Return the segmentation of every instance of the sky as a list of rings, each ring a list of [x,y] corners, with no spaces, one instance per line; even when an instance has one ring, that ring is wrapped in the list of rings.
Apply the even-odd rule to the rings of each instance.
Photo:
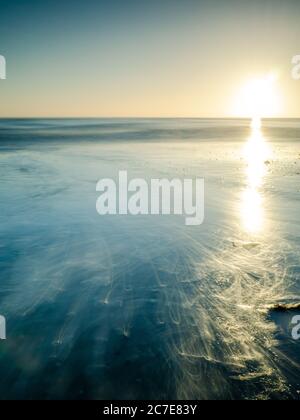
[[[139,0],[0,0],[0,54],[6,58],[7,80],[0,80],[0,117],[233,117],[233,105],[241,88],[254,78],[260,78],[272,73],[277,75],[276,86],[280,96],[280,108],[274,116],[287,117],[300,117],[300,82],[292,79],[292,57],[300,53],[300,0],[292,0],[153,0],[149,1]]]

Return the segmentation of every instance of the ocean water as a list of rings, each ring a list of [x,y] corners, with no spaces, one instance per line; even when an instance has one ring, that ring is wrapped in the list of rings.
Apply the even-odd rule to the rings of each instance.
[[[0,120],[0,313],[7,319],[7,341],[0,341],[0,399],[273,399],[300,398],[300,342],[292,339],[292,316],[300,315],[297,311],[281,314],[272,310],[277,303],[300,303],[299,223],[300,205],[300,120],[264,120],[261,127],[252,127],[248,120],[167,119],[163,120],[70,119],[66,120]],[[205,178],[205,220],[202,226],[187,227],[180,216],[99,216],[96,211],[96,184],[100,178],[116,177],[119,170],[127,170],[132,178]]]

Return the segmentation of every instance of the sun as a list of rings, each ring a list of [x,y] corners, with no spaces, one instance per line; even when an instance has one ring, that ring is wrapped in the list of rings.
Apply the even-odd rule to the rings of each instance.
[[[270,118],[278,116],[281,110],[281,103],[282,103],[278,87],[278,77],[274,74],[269,74],[267,76],[250,80],[241,88],[235,100],[234,107],[234,116],[244,118],[252,118],[252,120],[258,120],[262,118]]]

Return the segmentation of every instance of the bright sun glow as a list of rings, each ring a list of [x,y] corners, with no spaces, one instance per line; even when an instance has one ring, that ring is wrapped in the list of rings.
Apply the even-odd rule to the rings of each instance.
[[[254,120],[258,120],[261,118],[269,118],[278,116],[281,110],[281,100],[277,84],[278,77],[274,74],[271,74],[265,77],[251,80],[247,83],[244,86],[240,91],[235,101],[234,110],[234,115],[238,117],[252,118]]]
[[[240,208],[243,227],[248,233],[257,234],[261,232],[264,226],[264,203],[263,188],[264,180],[268,171],[268,166],[272,157],[272,153],[270,148],[263,136],[262,129],[262,119],[276,117],[281,111],[282,103],[277,82],[278,78],[275,74],[271,74],[262,78],[250,80],[241,90],[236,98],[234,110],[234,115],[243,118],[251,118],[252,122],[251,127],[252,131],[251,135],[246,144],[243,153],[247,167],[246,171],[247,185],[242,194]]]
[[[247,185],[242,194],[241,205],[241,215],[244,228],[248,233],[257,234],[261,232],[264,226],[264,197],[262,191],[263,184],[268,171],[268,164],[270,159],[272,159],[272,152],[270,147],[264,138],[260,126],[261,120],[258,118],[253,118],[252,127],[252,133],[245,146],[243,156],[247,165],[246,174]]]

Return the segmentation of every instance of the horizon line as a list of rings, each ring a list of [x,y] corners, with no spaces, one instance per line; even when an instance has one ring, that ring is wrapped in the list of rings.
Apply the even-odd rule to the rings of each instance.
[[[10,116],[8,117],[4,116],[0,116],[0,120],[15,120],[20,119],[24,120],[29,119],[36,120],[41,119],[55,120],[72,119],[83,119],[87,120],[89,119],[93,120],[98,119],[134,119],[136,120],[141,119],[150,119],[148,120],[159,119],[163,120],[178,119],[193,120],[197,119],[216,120],[216,119],[223,120],[252,120],[252,117],[222,117],[218,116],[214,117],[207,117],[203,116],[199,117],[183,116],[172,116],[168,117],[166,116],[162,117],[154,116],[96,116]],[[262,117],[261,120],[296,120],[300,119],[300,115],[293,117]]]

